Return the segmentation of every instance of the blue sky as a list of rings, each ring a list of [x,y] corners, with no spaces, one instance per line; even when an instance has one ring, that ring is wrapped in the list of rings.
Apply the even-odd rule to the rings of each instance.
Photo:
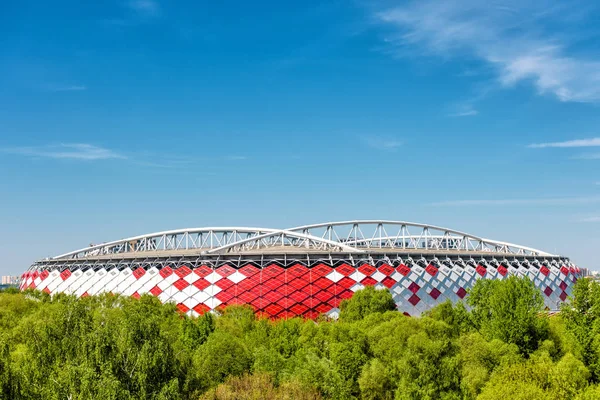
[[[164,229],[220,225],[284,227],[331,220],[356,219],[394,219],[429,223],[568,255],[581,266],[600,269],[595,252],[600,239],[600,73],[599,8],[594,2],[560,1],[441,1],[230,2],[138,0],[91,2],[4,2],[0,7],[0,247],[4,261],[0,273],[20,274],[32,261],[96,243]]]

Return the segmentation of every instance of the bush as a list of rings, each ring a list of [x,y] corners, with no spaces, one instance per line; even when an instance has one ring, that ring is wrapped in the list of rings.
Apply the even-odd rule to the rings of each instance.
[[[194,319],[181,315],[173,304],[162,304],[153,296],[142,296],[139,300],[109,295],[79,299],[65,295],[50,296],[38,292],[0,293],[0,399],[148,399],[152,400],[303,399],[466,399],[594,399],[600,397],[597,385],[600,349],[600,291],[597,283],[581,279],[575,287],[574,294],[559,316],[550,318],[540,309],[539,294],[529,281],[510,278],[504,281],[479,281],[471,291],[470,310],[462,304],[443,303],[420,318],[409,318],[395,311],[390,292],[369,287],[357,292],[351,300],[343,302],[340,321],[294,319],[274,321],[257,317],[248,306],[229,307]]]

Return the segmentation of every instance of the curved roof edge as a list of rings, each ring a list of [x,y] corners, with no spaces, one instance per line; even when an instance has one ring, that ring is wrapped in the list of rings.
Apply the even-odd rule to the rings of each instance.
[[[52,257],[49,260],[84,258],[102,255],[163,250],[199,250],[203,254],[216,254],[233,249],[251,248],[255,243],[257,248],[286,245],[300,247],[308,245],[325,250],[363,253],[372,248],[387,248],[399,250],[460,250],[469,252],[486,251],[503,253],[555,257],[559,256],[537,249],[506,242],[483,238],[460,231],[432,225],[402,221],[380,220],[353,220],[306,225],[285,229],[279,229],[248,227],[211,227],[170,230],[135,236],[91,246]],[[397,228],[397,233],[393,235],[388,234],[388,230],[393,233]],[[415,235],[409,230],[419,230]]]

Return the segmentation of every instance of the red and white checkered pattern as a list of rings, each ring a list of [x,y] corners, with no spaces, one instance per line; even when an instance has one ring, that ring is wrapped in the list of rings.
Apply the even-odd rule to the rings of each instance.
[[[259,314],[274,318],[286,318],[296,316],[314,318],[320,314],[338,317],[340,301],[351,297],[355,291],[370,285],[391,292],[399,310],[409,315],[418,315],[440,303],[449,300],[455,302],[465,298],[468,289],[479,279],[502,279],[509,275],[528,276],[544,294],[546,307],[554,310],[570,294],[572,285],[580,275],[579,268],[564,266],[541,266],[537,268],[518,267],[501,265],[494,267],[479,265],[467,267],[432,263],[424,267],[415,264],[410,266],[401,263],[396,265],[381,262],[376,265],[361,263],[354,265],[343,263],[333,266],[321,263],[308,267],[300,263],[295,263],[286,267],[273,263],[261,269],[250,263],[237,268],[227,264],[214,268],[204,265],[193,268],[185,264],[162,267],[129,267],[119,270],[113,267],[83,270],[77,269],[29,271],[22,275],[21,290],[35,289],[51,293],[63,292],[82,297],[110,292],[137,298],[146,293],[156,296],[163,302],[174,302],[182,312],[192,316],[196,316],[223,306],[234,304],[250,304]]]

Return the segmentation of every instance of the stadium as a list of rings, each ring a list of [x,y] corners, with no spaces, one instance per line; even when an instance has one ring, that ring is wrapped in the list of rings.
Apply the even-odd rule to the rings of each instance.
[[[581,272],[568,258],[527,247],[483,238],[453,230],[430,225],[398,221],[369,220],[324,223],[285,229],[235,227],[199,228],[165,231],[104,243],[35,262],[22,276],[20,288],[40,290],[51,294],[66,293],[82,297],[108,292],[137,297],[147,293],[157,297],[163,302],[174,302],[182,312],[195,316],[232,304],[249,304],[260,314],[273,318],[303,317],[314,318],[321,314],[338,317],[340,302],[365,286],[373,286],[391,292],[399,310],[414,317],[447,300],[457,302],[464,298],[477,279],[502,279],[510,275],[528,276],[542,292],[547,309],[556,310],[567,297]]]

